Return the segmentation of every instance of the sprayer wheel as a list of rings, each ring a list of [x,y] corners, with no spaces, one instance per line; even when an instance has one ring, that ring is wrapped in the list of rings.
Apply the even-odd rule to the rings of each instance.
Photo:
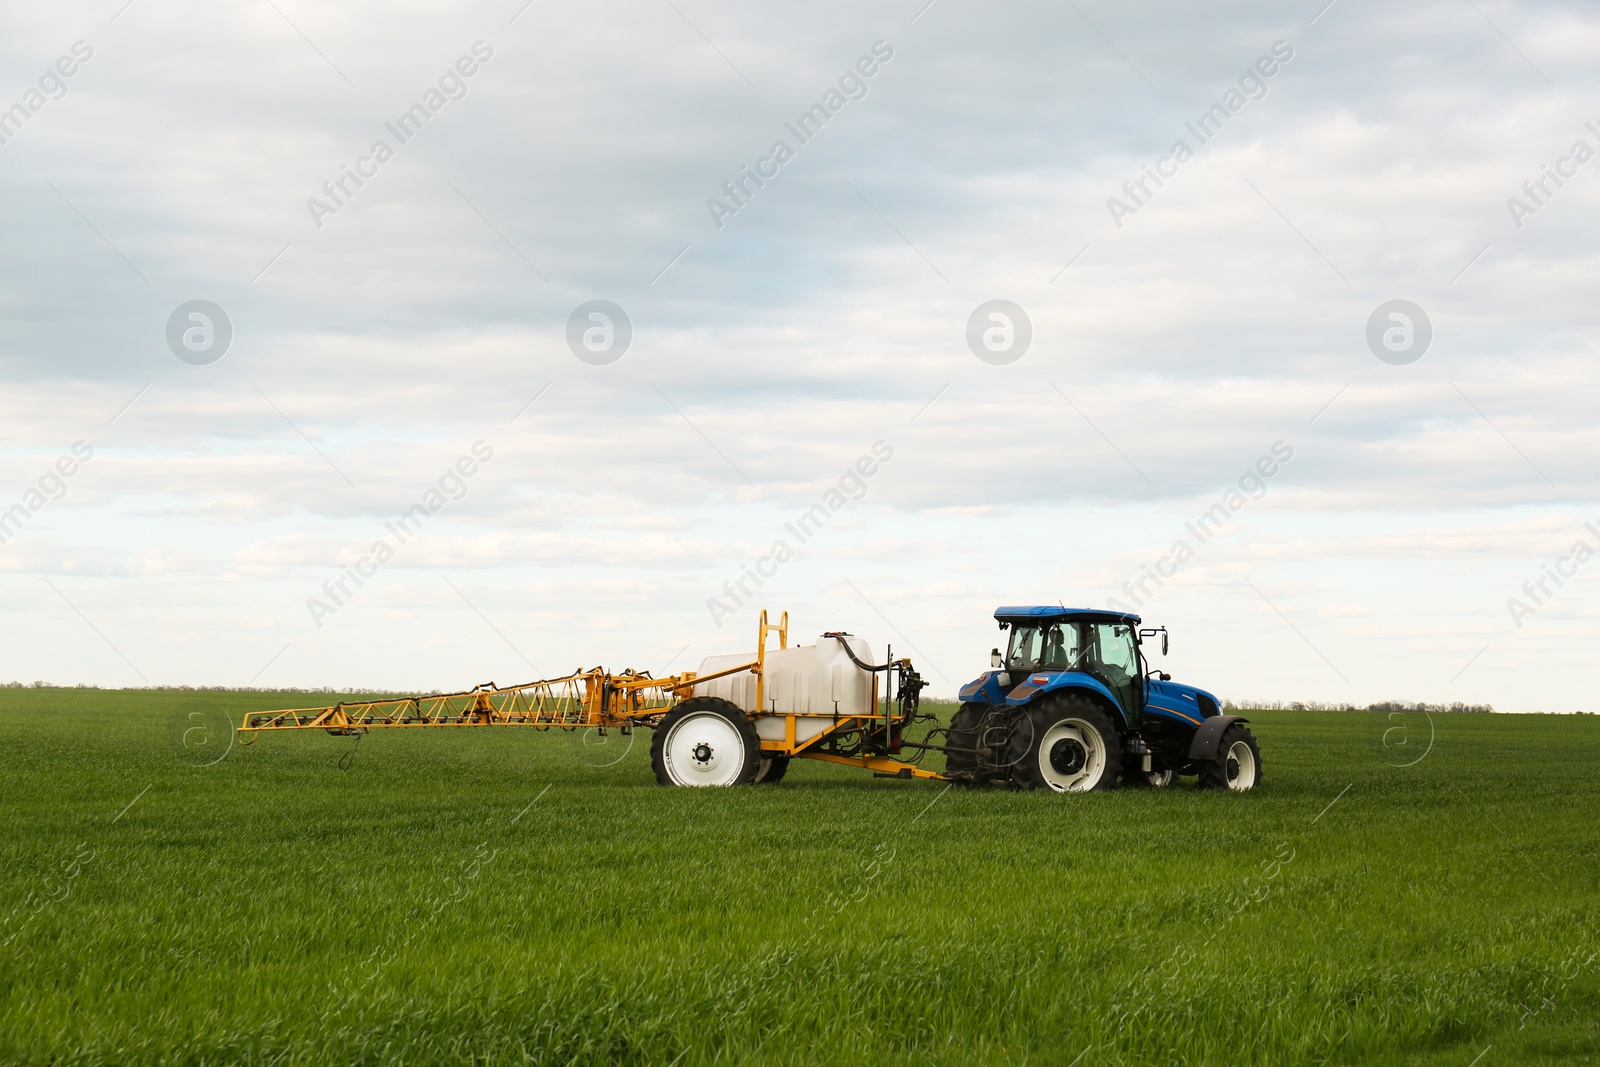
[[[652,764],[659,784],[676,786],[723,786],[749,784],[756,781],[761,765],[759,739],[750,717],[729,701],[714,697],[695,697],[681,703],[663,718],[652,739]]]

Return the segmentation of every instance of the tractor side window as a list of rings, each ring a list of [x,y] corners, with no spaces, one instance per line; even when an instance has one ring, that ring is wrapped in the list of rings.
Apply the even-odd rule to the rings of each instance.
[[[1012,629],[1011,639],[1006,662],[1009,670],[1030,671],[1037,667],[1040,657],[1040,631],[1037,627],[1027,626],[1017,626]]]
[[[1043,649],[1040,667],[1047,669],[1072,670],[1079,666],[1079,628],[1075,625],[1058,625],[1047,627],[1044,631]]]
[[[1142,702],[1139,695],[1138,661],[1132,628],[1124,624],[1096,623],[1091,626],[1093,645],[1085,657],[1086,669],[1107,685],[1121,704],[1130,723],[1138,723]]]
[[[1131,626],[1101,623],[1095,626],[1098,643],[1098,658],[1101,665],[1106,668],[1118,684],[1138,674],[1137,659]]]

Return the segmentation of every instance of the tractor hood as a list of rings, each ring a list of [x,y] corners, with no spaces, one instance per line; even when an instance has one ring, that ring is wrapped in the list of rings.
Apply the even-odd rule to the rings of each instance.
[[[1171,712],[1189,720],[1202,719],[1219,713],[1221,703],[1215,695],[1195,687],[1171,681],[1149,680],[1146,687],[1146,705],[1153,710]]]

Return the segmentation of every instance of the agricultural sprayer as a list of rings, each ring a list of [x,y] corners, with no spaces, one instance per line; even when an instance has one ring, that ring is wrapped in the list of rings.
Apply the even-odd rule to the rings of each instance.
[[[881,777],[938,779],[973,785],[993,783],[1070,792],[1110,788],[1119,783],[1164,786],[1181,774],[1198,774],[1202,785],[1247,790],[1259,781],[1259,751],[1240,717],[1220,715],[1215,697],[1144,669],[1141,637],[1166,632],[1140,629],[1138,616],[1057,608],[1001,608],[995,616],[1012,637],[1006,655],[994,649],[991,671],[961,689],[961,706],[947,727],[919,707],[924,681],[905,657],[875,663],[866,640],[844,632],[823,633],[813,645],[790,647],[787,612],[775,626],[762,611],[755,653],[708,657],[697,670],[656,678],[647,672],[580,669],[564,676],[500,688],[492,681],[462,692],[337,703],[333,706],[248,713],[238,731],[244,745],[266,731],[321,730],[338,735],[358,735],[377,729],[519,726],[543,730],[651,731],[654,774],[662,785],[719,786],[778,782],[796,757],[866,768]],[[930,750],[945,754],[943,773],[919,766]]]

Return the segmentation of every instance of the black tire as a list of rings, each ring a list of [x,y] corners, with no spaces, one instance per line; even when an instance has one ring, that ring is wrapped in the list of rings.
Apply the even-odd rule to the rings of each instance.
[[[988,758],[978,752],[946,752],[945,774],[958,784],[971,785],[1004,779],[1004,773],[994,768],[997,761],[991,751]],[[946,734],[946,742],[949,746],[976,749],[980,738],[980,728],[992,707],[987,704],[969,702],[961,704],[952,719]]]
[[[1177,781],[1177,774],[1169,769],[1146,771],[1140,770],[1141,762],[1137,757],[1125,757],[1120,784],[1122,788],[1144,789],[1169,787]]]
[[[1013,778],[1022,788],[1075,792],[1110,790],[1118,784],[1123,764],[1122,742],[1111,715],[1092,696],[1066,691],[1046,696],[1028,711],[1032,726],[1015,732],[1021,736],[1014,744],[1026,746],[1013,770]]]
[[[1226,728],[1219,741],[1216,758],[1199,764],[1199,788],[1245,791],[1258,787],[1261,781],[1261,760],[1258,745],[1251,731],[1242,724],[1234,723]],[[1248,760],[1238,758],[1248,751]]]
[[[695,697],[681,703],[663,717],[652,738],[651,754],[652,764],[658,783],[667,786],[718,785],[742,785],[754,782],[761,766],[760,741],[750,717],[730,701],[714,697]],[[668,749],[682,728],[691,728],[700,723],[710,726],[713,732],[727,739],[730,728],[739,743],[736,750],[717,752],[715,746],[705,743],[706,757],[711,763],[711,770],[722,767],[722,774],[707,774],[703,780],[695,780],[698,769],[691,761],[688,767],[677,767]],[[711,725],[711,720],[720,720],[727,729],[719,729]],[[721,763],[724,758],[730,760],[726,767]]]
[[[782,780],[788,769],[792,757],[778,755],[769,758],[765,757],[760,759],[757,773],[754,780],[754,784],[775,784]]]

